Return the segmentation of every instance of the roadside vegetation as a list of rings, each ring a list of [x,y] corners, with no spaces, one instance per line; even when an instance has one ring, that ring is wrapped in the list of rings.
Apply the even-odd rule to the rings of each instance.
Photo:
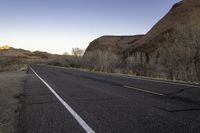
[[[0,56],[0,72],[7,71],[14,71],[22,69],[24,69],[26,66],[24,63],[15,58],[10,57]]]
[[[160,56],[160,62],[166,73],[168,78],[173,79],[188,81],[200,81],[200,28],[198,27],[194,27],[190,28],[186,27],[179,27],[177,31],[177,32],[174,33],[170,35],[166,35],[165,39],[168,40],[163,44],[164,46],[159,48]]]
[[[87,69],[91,71],[112,72],[118,73],[129,74],[140,76],[146,76],[150,77],[167,79],[176,80],[188,81],[199,82],[200,80],[200,27],[191,28],[187,27],[179,27],[174,32],[166,33],[164,38],[161,43],[157,42],[158,46],[156,50],[154,51],[154,55],[146,57],[146,53],[139,53],[139,57],[136,53],[127,57],[117,55],[113,53],[109,49],[105,50],[98,50],[90,52],[85,52],[84,55],[84,50],[77,48],[72,49],[72,55],[66,55],[55,59],[48,62],[49,65],[55,65],[60,66],[80,68]]]

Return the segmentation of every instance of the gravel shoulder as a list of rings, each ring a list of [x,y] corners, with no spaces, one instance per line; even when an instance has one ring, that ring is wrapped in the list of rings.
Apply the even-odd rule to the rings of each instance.
[[[17,121],[16,120],[17,115],[19,110],[21,106],[20,101],[20,97],[23,96],[24,80],[26,76],[26,75],[25,71],[22,71],[18,72],[4,72],[0,73],[0,133],[10,133],[14,132]]]

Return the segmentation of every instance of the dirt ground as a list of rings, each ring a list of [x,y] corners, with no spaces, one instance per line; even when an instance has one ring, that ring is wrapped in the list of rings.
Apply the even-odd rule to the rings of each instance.
[[[0,133],[13,133],[16,125],[16,119],[17,113],[21,105],[20,102],[20,97],[23,93],[23,90],[24,80],[26,76],[25,70],[20,72],[4,72],[0,73]]]

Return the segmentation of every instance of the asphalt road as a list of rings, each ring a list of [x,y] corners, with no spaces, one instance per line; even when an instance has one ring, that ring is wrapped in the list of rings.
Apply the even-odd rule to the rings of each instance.
[[[200,133],[200,86],[188,84],[136,78],[132,77],[128,77],[89,72],[72,69],[53,67],[38,65],[32,65],[29,69],[25,84],[25,88],[22,111],[19,117],[19,124],[17,129],[17,133],[82,133],[86,132],[107,133]]]

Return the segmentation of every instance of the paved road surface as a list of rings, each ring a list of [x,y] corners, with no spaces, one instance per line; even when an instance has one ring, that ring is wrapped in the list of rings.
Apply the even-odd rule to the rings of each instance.
[[[82,133],[86,132],[107,133],[200,133],[200,87],[197,85],[174,83],[175,82],[166,82],[128,77],[109,75],[98,73],[94,73],[71,69],[44,66],[40,65],[32,65],[29,69],[25,85],[25,97],[23,101],[23,105],[22,112],[19,117],[19,124],[17,130],[18,133]]]

